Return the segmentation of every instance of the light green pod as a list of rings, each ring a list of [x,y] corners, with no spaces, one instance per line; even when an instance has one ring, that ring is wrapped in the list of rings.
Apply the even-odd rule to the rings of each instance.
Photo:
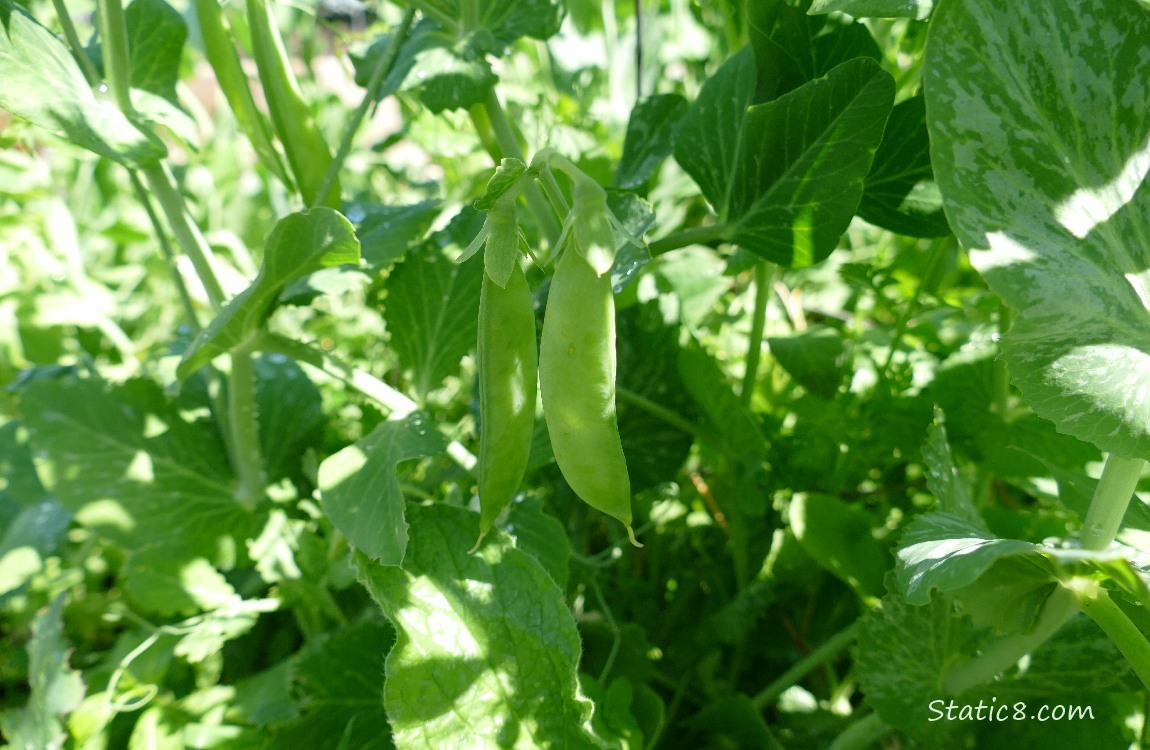
[[[545,418],[557,464],[575,493],[587,504],[620,520],[630,530],[632,519],[629,478],[616,418],[616,362],[614,301],[609,274],[597,275],[585,258],[569,247],[560,259],[551,284],[541,339],[539,375]]]
[[[480,451],[478,467],[481,539],[492,527],[497,517],[510,503],[524,476],[531,447],[537,388],[537,357],[535,319],[532,297],[522,269],[516,262],[510,270],[505,286],[501,288],[485,273],[483,277],[480,300],[477,353],[480,399]]]

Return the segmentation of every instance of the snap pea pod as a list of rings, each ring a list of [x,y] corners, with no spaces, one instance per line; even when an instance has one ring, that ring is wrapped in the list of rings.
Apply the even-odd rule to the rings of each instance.
[[[630,484],[617,422],[615,399],[616,362],[614,300],[609,273],[598,275],[585,258],[570,246],[561,257],[551,283],[540,344],[539,377],[545,418],[557,464],[575,493],[588,504],[624,523],[633,542]]]
[[[327,144],[315,123],[310,110],[299,88],[276,24],[272,8],[266,0],[247,0],[246,4],[251,35],[253,53],[274,129],[282,144],[302,198],[308,206],[318,203],[336,209],[340,208],[340,189],[337,179],[324,196],[319,196],[332,156]]]
[[[477,356],[480,398],[480,450],[479,459],[480,539],[490,530],[499,514],[508,506],[519,487],[526,470],[532,440],[537,388],[537,358],[535,319],[531,292],[521,268],[516,261],[508,271],[505,286],[498,285],[486,272],[483,276],[480,299]]]

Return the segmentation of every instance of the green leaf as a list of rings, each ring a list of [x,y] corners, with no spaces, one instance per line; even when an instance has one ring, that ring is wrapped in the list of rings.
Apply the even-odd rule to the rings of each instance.
[[[185,549],[174,548],[170,545],[152,545],[141,549],[132,554],[122,571],[124,590],[141,611],[165,616],[190,615],[200,611],[214,610],[238,600],[236,592],[223,576],[206,559],[196,556]]]
[[[499,55],[506,46],[523,36],[544,40],[558,32],[565,8],[561,0],[416,0],[413,4],[431,18],[453,22],[453,27],[460,38],[469,37],[488,40],[483,51]]]
[[[794,380],[811,393],[825,399],[832,399],[838,391],[845,374],[843,359],[845,351],[842,337],[836,330],[826,327],[814,326],[791,336],[785,337],[771,337],[767,339],[772,355]]]
[[[32,624],[32,635],[27,645],[30,694],[27,705],[23,708],[9,709],[0,714],[0,728],[11,748],[34,748],[38,750],[60,750],[67,739],[61,719],[79,706],[84,696],[85,686],[78,672],[68,666],[68,651],[63,637],[64,629],[63,617],[64,597],[61,593],[49,606],[38,614]]]
[[[125,10],[125,20],[129,36],[131,86],[162,97],[173,104],[177,104],[176,85],[178,81],[183,48],[187,35],[187,28],[182,15],[163,0],[133,0]]]
[[[39,503],[24,507],[15,517],[3,524],[3,532],[0,536],[0,596],[17,589],[42,570],[43,560],[56,551],[58,546],[73,517],[54,500],[45,500]]]
[[[757,748],[763,750],[782,750],[782,746],[769,729],[762,715],[762,711],[756,708],[748,696],[741,693],[719,697],[711,702],[708,706],[688,719],[687,724],[691,728],[704,731],[710,736],[719,736],[727,739],[735,748]]]
[[[961,519],[977,528],[985,530],[985,524],[975,508],[967,487],[958,472],[947,438],[944,413],[936,407],[934,419],[927,432],[927,440],[923,447],[923,457],[926,468],[926,484],[936,499],[936,509]]]
[[[811,42],[811,24],[801,7],[786,0],[763,0],[748,5],[747,19],[748,33],[757,71],[756,82],[755,103],[770,101],[797,88],[817,76]]]
[[[1051,551],[1037,545],[1019,540],[996,538],[988,532],[959,517],[946,513],[929,513],[920,516],[911,522],[900,543],[898,574],[898,580],[909,604],[924,605],[928,602],[932,588],[947,593],[976,581],[995,561],[1005,557]]]
[[[404,255],[410,246],[423,239],[426,233],[439,213],[441,206],[440,202],[428,200],[413,204],[393,206],[368,205],[360,206],[358,211],[354,205],[349,210],[349,216],[361,215],[355,228],[361,244],[361,254],[364,261],[372,267],[382,269]]]
[[[560,589],[566,592],[569,576],[569,565],[572,552],[570,542],[563,524],[544,511],[543,504],[538,498],[529,497],[512,504],[505,524],[499,528],[513,538],[517,548],[530,554],[551,576]]]
[[[992,289],[1019,313],[1004,341],[1004,352],[1012,377],[1033,409],[1067,433],[1124,457],[1150,455],[1150,393],[1143,387],[1150,377],[1149,246],[1144,217],[1150,213],[1150,93],[1144,84],[1150,75],[1144,40],[1150,37],[1150,15],[1133,4],[1089,0],[1045,6],[975,0],[941,3],[932,22],[924,71],[932,160],[951,226]]]
[[[655,224],[655,215],[651,204],[635,194],[609,189],[607,193],[607,205],[610,211],[631,236],[640,240]],[[627,238],[616,233],[615,259],[611,271],[612,287],[616,294],[632,281],[643,267],[652,260],[647,245],[636,246]]]
[[[497,200],[518,183],[527,170],[527,166],[519,158],[503,158],[487,184],[485,194],[473,203],[474,209],[487,211],[493,208]]]
[[[839,65],[822,78],[810,82],[770,102],[750,108],[745,118],[741,158],[730,166],[731,184],[725,215],[731,224],[730,240],[764,258],[789,267],[802,267],[822,260],[830,254],[853,217],[862,195],[864,182],[893,105],[894,79],[872,60],[859,57]]]
[[[185,545],[194,552],[214,560],[224,538],[244,539],[254,530],[255,518],[235,501],[226,451],[214,429],[204,424],[186,422],[152,382],[139,380],[109,389],[92,380],[64,379],[36,382],[23,392],[20,403],[39,459],[40,473],[63,507],[75,514],[79,524],[96,530],[133,550],[148,544]]]
[[[0,107],[76,145],[133,168],[145,168],[156,164],[168,153],[162,142],[130,121],[109,98],[94,93],[65,45],[24,10],[9,0],[0,0],[0,68],[4,73],[0,80]]]
[[[384,659],[395,638],[393,629],[384,622],[365,620],[349,626],[303,649],[294,671],[296,687],[304,698],[300,707],[300,716],[294,721],[276,728],[273,745],[278,750],[310,750],[334,746],[335,738],[346,737],[349,747],[359,750],[384,750],[394,747],[383,702]]]
[[[617,167],[613,183],[615,187],[625,190],[639,189],[647,182],[673,150],[678,131],[678,126],[688,110],[687,101],[677,94],[658,94],[639,101],[632,110],[628,124],[621,158]]]
[[[407,525],[404,520],[405,502],[396,474],[397,463],[405,460],[439,454],[446,450],[446,439],[419,413],[402,420],[382,423],[367,436],[325,460],[319,467],[319,483],[326,512],[333,523],[357,550],[385,565],[398,565],[402,563],[408,543]]]
[[[264,354],[254,360],[256,379],[256,396],[261,452],[269,482],[274,483],[284,478],[295,478],[301,474],[303,457],[309,448],[319,448],[325,421],[321,394],[297,363],[280,354]]]
[[[806,83],[766,103],[750,107],[755,79],[754,60],[748,47],[731,59],[707,82],[684,119],[674,157],[691,174],[728,227],[726,238],[766,259],[790,267],[806,266],[824,259],[834,249],[861,201],[864,181],[893,104],[894,80],[869,58],[856,58],[837,66],[823,77]]]
[[[935,0],[813,0],[809,13],[814,14],[841,12],[857,18],[912,18],[918,20],[924,20],[930,16]]]
[[[865,515],[832,496],[797,494],[791,502],[789,509],[789,521],[796,537],[808,554],[825,569],[846,583],[860,596],[881,597],[884,592],[884,575],[891,566],[890,556],[875,539],[871,531],[871,520]]]
[[[929,747],[950,747],[945,738],[955,727],[956,722],[928,721],[934,715],[927,709],[931,700],[951,698],[943,688],[943,676],[951,665],[973,653],[979,642],[969,618],[958,615],[951,604],[938,595],[928,599],[925,606],[910,606],[894,594],[888,594],[882,601],[881,607],[872,609],[862,618],[854,654],[859,682],[868,702],[885,722],[906,732]]]
[[[629,307],[617,313],[617,385],[622,394],[618,396],[618,422],[633,494],[656,485],[675,475],[688,457],[694,436],[636,404],[638,398],[657,405],[691,424],[697,417],[700,410],[684,386],[678,370],[678,327],[665,325],[657,301]]]
[[[935,181],[929,155],[929,140],[926,125],[924,96],[915,96],[900,103],[893,108],[881,145],[875,155],[871,170],[866,178],[863,198],[859,206],[859,216],[871,223],[896,233],[917,237],[942,237],[951,233],[943,211],[942,198]]]
[[[684,384],[710,421],[714,434],[707,437],[717,442],[725,454],[739,457],[748,466],[760,466],[765,459],[767,451],[766,441],[755,419],[731,389],[719,365],[701,346],[692,340],[678,351],[678,370]]]
[[[415,390],[421,397],[439,386],[445,377],[457,373],[460,360],[474,347],[477,335],[478,306],[483,272],[483,258],[475,257],[461,264],[451,262],[436,242],[427,242],[397,265],[389,277],[384,316],[393,346],[403,366],[411,371]],[[470,220],[461,220],[451,232],[452,240],[462,247],[467,246]],[[467,209],[460,217],[483,217],[481,213]]]
[[[29,445],[27,427],[19,421],[13,420],[0,425],[0,497],[7,497],[19,505],[30,506],[46,499],[46,492],[36,471]]]
[[[263,261],[259,272],[252,284],[228,302],[185,352],[177,370],[178,377],[185,378],[215,358],[244,343],[257,333],[274,309],[278,295],[294,280],[321,269],[346,264],[359,264],[359,244],[351,223],[336,211],[322,207],[291,214],[278,221],[266,240]]]
[[[474,555],[467,552],[479,533],[478,515],[457,508],[435,505],[410,507],[411,545],[403,568],[378,566],[359,554],[360,577],[400,634],[386,661],[385,702],[397,748],[460,747],[476,748],[527,747],[599,748],[604,746],[584,728],[591,716],[591,703],[579,695],[577,680],[580,639],[561,592],[544,569],[500,532],[491,532]]]

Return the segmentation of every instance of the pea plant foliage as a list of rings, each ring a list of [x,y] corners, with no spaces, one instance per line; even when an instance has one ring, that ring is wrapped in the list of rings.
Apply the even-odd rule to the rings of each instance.
[[[267,0],[0,0],[0,736],[12,749],[796,748],[1149,747],[1150,664],[1150,181],[1150,7],[1142,0],[636,0],[419,0],[280,3]]]

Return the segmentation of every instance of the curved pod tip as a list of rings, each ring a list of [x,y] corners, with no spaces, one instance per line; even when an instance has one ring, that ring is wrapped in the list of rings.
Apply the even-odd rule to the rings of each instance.
[[[631,544],[637,548],[642,548],[645,546],[638,541],[631,526],[629,525],[625,527]]]

